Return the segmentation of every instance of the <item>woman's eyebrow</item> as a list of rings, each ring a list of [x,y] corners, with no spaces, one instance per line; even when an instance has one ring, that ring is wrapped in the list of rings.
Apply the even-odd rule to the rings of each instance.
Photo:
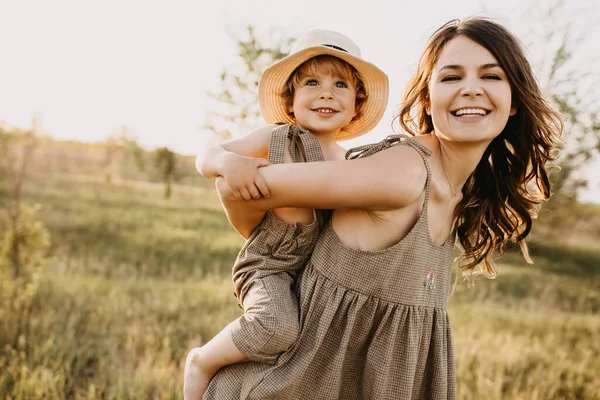
[[[464,69],[464,67],[460,65],[454,64],[450,64],[448,65],[442,66],[438,71],[438,72],[442,72],[446,70],[460,70]],[[487,63],[480,66],[479,69],[483,69],[502,68],[498,63]]]
[[[487,69],[496,68],[494,67],[503,68],[497,63],[488,63],[481,66],[480,69]]]
[[[464,68],[460,65],[454,64],[449,64],[451,65],[446,65],[441,67],[438,71],[438,72],[442,72],[445,70],[461,70]]]

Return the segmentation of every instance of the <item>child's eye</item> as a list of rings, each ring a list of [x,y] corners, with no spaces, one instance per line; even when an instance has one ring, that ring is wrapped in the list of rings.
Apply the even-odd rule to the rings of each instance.
[[[454,75],[448,75],[450,76],[446,76],[441,79],[442,82],[451,81],[456,81],[461,79],[460,76]]]
[[[314,79],[308,79],[305,83],[306,86],[316,86],[318,85],[318,81]]]
[[[335,83],[335,86],[338,88],[348,88],[348,87],[347,83],[342,81],[339,81]]]

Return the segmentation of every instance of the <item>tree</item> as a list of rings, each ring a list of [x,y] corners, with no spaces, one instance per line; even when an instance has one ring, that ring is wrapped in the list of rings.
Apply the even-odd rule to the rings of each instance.
[[[19,349],[19,340],[26,344],[21,348],[26,354],[31,344],[27,336],[31,322],[29,318],[36,298],[39,284],[39,276],[46,262],[47,250],[50,245],[50,235],[42,223],[34,217],[40,205],[29,205],[23,202],[22,195],[23,187],[26,180],[27,170],[38,142],[36,134],[38,121],[34,117],[31,130],[24,132],[6,132],[0,129],[0,149],[7,152],[0,163],[3,176],[3,182],[9,184],[10,198],[2,217],[7,217],[7,228],[0,235],[0,321],[4,323],[4,335],[5,343],[0,343],[0,357],[14,349]],[[0,388],[4,385],[0,381]]]
[[[597,56],[595,36],[589,33],[600,21],[592,19],[599,14],[592,11],[596,5],[591,2],[567,2],[563,0],[553,0],[549,2],[535,1],[511,22],[513,30],[522,41],[539,83],[546,95],[562,114],[565,126],[563,139],[565,143],[560,150],[560,156],[551,166],[552,197],[545,203],[541,211],[544,217],[540,219],[544,224],[536,224],[534,229],[546,237],[562,234],[563,230],[551,229],[558,224],[564,229],[577,218],[578,192],[587,187],[587,181],[583,179],[582,172],[600,152],[600,94],[597,89],[600,79],[600,64]]]
[[[105,148],[105,159],[104,163],[105,171],[105,182],[110,185],[114,175],[121,175],[121,165],[124,158],[131,158],[139,171],[144,171],[146,161],[144,156],[145,152],[138,143],[134,136],[130,134],[127,126],[121,125],[119,134],[110,135],[104,142]]]
[[[267,67],[287,55],[291,46],[293,39],[274,32],[267,36],[271,41],[259,39],[256,28],[250,24],[240,35],[229,33],[236,42],[239,57],[238,63],[235,67],[223,69],[220,78],[221,91],[217,93],[207,93],[214,100],[216,111],[207,112],[204,128],[210,130],[221,140],[229,139],[239,135],[259,126],[261,122],[260,111],[258,103],[258,84],[261,73]]]
[[[165,186],[164,198],[169,199],[172,193],[171,185],[174,179],[176,166],[176,154],[166,147],[162,147],[155,151],[155,166],[160,174]]]
[[[528,31],[518,36],[526,38],[525,45],[531,52],[532,63],[539,81],[546,93],[562,114],[565,122],[565,144],[561,149],[561,154],[557,163],[560,167],[560,172],[552,175],[554,195],[547,206],[554,214],[561,211],[568,213],[577,202],[577,192],[588,185],[579,172],[600,153],[600,94],[597,89],[600,79],[600,63],[591,56],[597,46],[594,39],[589,33],[589,29],[597,22],[592,20],[592,13],[587,10],[585,4],[578,3],[578,10],[573,10],[574,4],[568,4],[563,0],[555,0],[548,3],[536,3],[535,9],[524,14],[527,24],[518,23],[519,26],[526,26]],[[533,13],[541,16],[541,18],[530,18]]]
[[[6,209],[9,221],[8,228],[4,235],[4,242],[0,247],[2,259],[0,259],[0,265],[3,259],[11,266],[13,279],[17,279],[26,274],[28,266],[38,263],[32,261],[28,253],[38,254],[38,250],[45,251],[49,237],[44,227],[32,218],[39,206],[30,207],[23,204],[22,197],[23,186],[26,179],[27,169],[37,145],[37,137],[36,133],[39,122],[37,118],[33,118],[31,130],[23,133],[17,133],[11,140],[9,134],[5,132],[0,132],[0,146],[9,156],[5,158],[1,169],[11,187],[11,200]],[[38,246],[37,241],[43,244]]]

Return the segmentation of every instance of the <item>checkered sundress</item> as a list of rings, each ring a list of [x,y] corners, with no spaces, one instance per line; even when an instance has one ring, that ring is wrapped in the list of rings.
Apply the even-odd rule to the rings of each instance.
[[[295,343],[299,333],[299,320],[297,300],[295,294],[295,280],[299,269],[303,267],[312,253],[327,214],[325,211],[315,211],[312,224],[289,224],[277,218],[270,210],[259,225],[252,233],[239,253],[232,270],[235,293],[245,312],[235,323],[232,329],[232,339],[236,346],[253,361],[274,363],[279,355]],[[274,164],[284,162],[286,148],[288,149],[293,162],[312,162],[324,160],[319,142],[310,132],[301,130],[295,125],[282,125],[275,128],[271,134],[268,156],[269,161]]]
[[[229,366],[220,370],[214,378],[205,399],[374,399],[413,399],[428,400],[455,399],[455,367],[451,329],[446,307],[450,290],[455,229],[442,246],[431,241],[428,225],[428,203],[430,195],[431,174],[428,162],[429,150],[408,136],[393,135],[377,145],[363,146],[359,154],[349,158],[364,157],[389,146],[408,145],[420,153],[427,169],[427,179],[421,215],[409,233],[398,243],[379,251],[362,251],[347,247],[339,239],[329,221],[322,232],[312,256],[298,278],[297,293],[299,301],[301,330],[300,337],[292,348],[280,356],[274,366],[252,362]]]

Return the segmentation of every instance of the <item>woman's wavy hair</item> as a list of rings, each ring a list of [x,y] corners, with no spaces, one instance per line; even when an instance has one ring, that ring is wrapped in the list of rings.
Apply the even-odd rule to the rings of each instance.
[[[479,265],[489,278],[497,275],[492,256],[496,253],[503,254],[509,241],[519,243],[527,263],[532,263],[524,240],[529,233],[542,201],[547,200],[551,194],[548,173],[545,166],[547,162],[557,157],[556,145],[561,142],[563,122],[560,114],[543,96],[519,40],[503,26],[491,20],[477,17],[464,20],[454,20],[445,24],[432,35],[420,60],[417,72],[405,90],[398,117],[401,128],[412,135],[429,134],[434,130],[431,116],[427,114],[426,108],[429,103],[430,81],[433,69],[445,45],[454,38],[462,35],[476,42],[491,52],[507,75],[512,91],[512,105],[517,108],[517,113],[510,117],[502,132],[491,142],[478,165],[463,187],[463,199],[456,209],[458,238],[465,252],[458,266],[462,271],[471,271]]]

